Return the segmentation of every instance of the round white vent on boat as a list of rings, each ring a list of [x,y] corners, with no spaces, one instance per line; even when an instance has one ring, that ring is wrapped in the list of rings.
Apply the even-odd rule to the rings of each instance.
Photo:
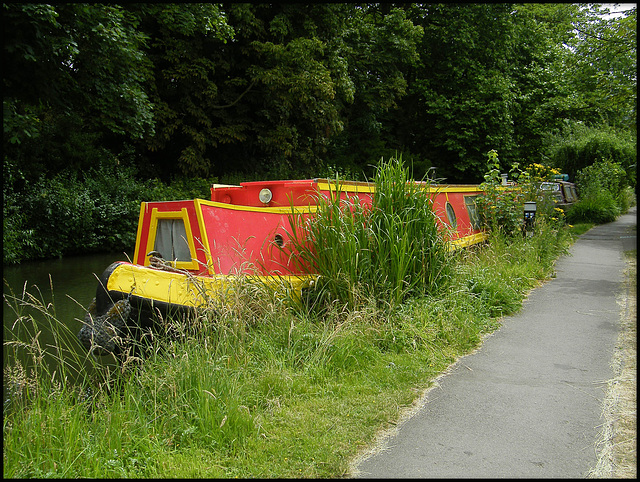
[[[272,193],[270,189],[266,188],[265,188],[261,190],[259,194],[259,198],[262,203],[267,204],[271,201],[272,197]]]

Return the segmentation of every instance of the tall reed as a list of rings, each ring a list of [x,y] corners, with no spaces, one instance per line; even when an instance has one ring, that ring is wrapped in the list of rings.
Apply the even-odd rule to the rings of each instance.
[[[23,402],[38,396],[39,391],[57,390],[69,387],[85,387],[91,384],[108,385],[112,382],[110,372],[113,368],[113,363],[106,359],[101,360],[87,353],[78,340],[67,324],[59,320],[56,314],[52,283],[50,278],[51,302],[47,303],[39,287],[35,286],[35,293],[28,292],[25,284],[22,293],[16,294],[8,286],[9,292],[3,295],[5,309],[9,309],[15,315],[15,320],[10,329],[5,331],[3,347],[7,359],[14,363],[12,372],[5,369],[4,378],[4,386],[7,393],[5,400],[5,409],[15,402]]]
[[[400,157],[380,161],[374,180],[375,190],[371,207],[362,205],[357,196],[343,192],[341,179],[335,178],[333,189],[328,197],[319,196],[317,212],[305,220],[295,214],[291,220],[293,244],[301,260],[320,274],[319,290],[329,297],[355,308],[361,299],[375,298],[381,305],[397,306],[409,297],[434,293],[446,286],[451,272],[452,256],[446,241],[447,234],[438,223],[433,208],[433,200],[428,190],[429,181],[417,183],[411,179]]]

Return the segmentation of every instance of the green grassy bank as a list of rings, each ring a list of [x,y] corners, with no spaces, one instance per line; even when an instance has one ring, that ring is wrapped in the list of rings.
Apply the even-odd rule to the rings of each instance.
[[[251,284],[244,284],[216,315],[206,314],[188,326],[177,322],[155,338],[142,362],[131,357],[118,365],[101,364],[89,357],[81,360],[86,380],[70,383],[72,373],[50,373],[41,361],[45,351],[66,355],[27,338],[22,344],[5,345],[5,349],[20,350],[36,359],[36,369],[23,371],[16,364],[5,370],[5,381],[17,388],[3,416],[3,476],[13,477],[337,477],[345,475],[350,458],[373,441],[376,432],[395,422],[402,408],[408,406],[431,381],[460,356],[476,348],[484,335],[500,327],[500,317],[518,311],[527,292],[553,274],[554,260],[566,251],[572,239],[570,231],[585,231],[589,226],[539,231],[535,237],[508,239],[495,234],[486,245],[459,252],[454,258],[450,285],[438,294],[413,297],[393,308],[363,298],[354,308],[334,301],[320,311],[303,309]],[[52,314],[50,322],[58,327],[62,344],[65,330]],[[68,351],[73,350],[74,337],[68,334]]]

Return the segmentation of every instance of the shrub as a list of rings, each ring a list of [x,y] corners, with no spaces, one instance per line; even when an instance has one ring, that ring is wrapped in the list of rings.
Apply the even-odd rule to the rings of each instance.
[[[556,208],[556,201],[551,192],[541,189],[541,183],[546,182],[553,181],[555,175],[560,174],[559,169],[543,165],[537,163],[533,163],[526,167],[524,171],[520,170],[516,164],[513,169],[514,172],[513,177],[517,179],[518,186],[521,190],[524,196],[523,201],[536,201],[536,219],[547,218],[545,219],[557,218],[559,208]]]
[[[521,170],[516,162],[510,170],[511,177],[517,179],[517,186],[503,187],[500,172],[500,164],[497,152],[493,150],[488,153],[488,170],[484,177],[485,181],[481,184],[484,194],[478,198],[479,212],[486,226],[496,239],[500,239],[500,235],[504,235],[508,239],[513,240],[524,228],[524,202],[536,201],[535,231],[538,236],[542,231],[542,227],[552,230],[554,235],[564,226],[566,217],[563,209],[556,207],[556,202],[549,191],[543,191],[540,187],[542,182],[552,180],[554,175],[559,174],[559,169],[534,163]]]
[[[618,202],[620,209],[621,213],[626,213],[630,208],[636,204],[636,198],[635,194],[634,189],[629,186],[623,188],[620,193],[618,198]]]
[[[580,200],[568,209],[567,220],[573,224],[579,222],[592,222],[600,224],[614,221],[621,213],[626,212],[635,201],[632,189],[627,185],[628,179],[626,172],[619,163],[603,159],[577,172],[576,181]]]
[[[135,243],[140,203],[147,200],[170,200],[200,198],[210,198],[211,179],[178,179],[169,186],[158,180],[141,181],[136,179],[134,170],[114,165],[101,165],[86,172],[62,171],[50,179],[43,176],[38,181],[28,181],[20,177],[20,172],[5,161],[5,177],[3,213],[3,264],[17,263],[27,260],[96,252],[109,252],[131,249]]]
[[[586,198],[603,191],[609,192],[614,198],[618,196],[624,187],[628,185],[625,171],[619,163],[610,160],[601,159],[579,171],[576,176],[576,184],[578,189],[579,195]]]
[[[500,163],[497,152],[493,150],[488,153],[487,165],[488,169],[484,176],[484,181],[480,186],[485,193],[478,198],[479,213],[486,227],[493,232],[501,232],[507,236],[512,237],[522,232],[523,226],[523,207],[525,201],[537,201],[537,216],[553,216],[553,201],[548,193],[540,191],[539,186],[542,181],[549,180],[552,175],[559,171],[537,164],[533,164],[527,167],[524,171],[520,170],[517,164],[513,165],[510,171],[511,177],[518,179],[518,185],[514,187],[506,187],[502,186]]]
[[[635,135],[631,132],[623,131],[606,126],[589,126],[579,123],[568,124],[561,132],[550,134],[545,141],[547,145],[547,155],[551,164],[558,166],[574,180],[579,171],[603,159],[609,159],[621,165],[627,173],[629,185],[635,186],[636,178],[637,142]]]
[[[501,231],[507,235],[511,236],[521,231],[523,218],[522,207],[524,196],[522,190],[506,189],[501,185],[500,164],[497,151],[493,150],[488,153],[487,165],[488,169],[484,176],[484,181],[480,186],[485,193],[477,199],[477,203],[479,210],[479,214],[485,226],[492,231]]]

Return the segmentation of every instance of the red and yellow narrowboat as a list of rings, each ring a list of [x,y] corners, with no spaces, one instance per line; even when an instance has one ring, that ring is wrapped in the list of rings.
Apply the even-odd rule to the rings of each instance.
[[[339,185],[326,179],[244,182],[237,186],[214,184],[211,189],[211,200],[198,199],[177,201],[145,202],[141,203],[134,257],[130,262],[121,261],[111,264],[100,277],[95,299],[88,311],[84,325],[78,336],[88,349],[110,352],[114,347],[113,338],[134,313],[143,314],[136,322],[157,311],[164,315],[192,311],[206,304],[229,285],[229,276],[247,275],[267,283],[273,283],[297,295],[314,283],[318,276],[295,261],[287,247],[291,247],[291,224],[298,214],[311,217],[317,208],[318,196],[332,196],[337,192],[364,205],[370,205],[375,194],[375,183],[343,181]],[[486,239],[487,235],[481,228],[474,199],[483,192],[477,185],[437,185],[424,183],[425,194],[432,196],[434,210],[443,226],[447,226],[452,249],[476,244]]]

